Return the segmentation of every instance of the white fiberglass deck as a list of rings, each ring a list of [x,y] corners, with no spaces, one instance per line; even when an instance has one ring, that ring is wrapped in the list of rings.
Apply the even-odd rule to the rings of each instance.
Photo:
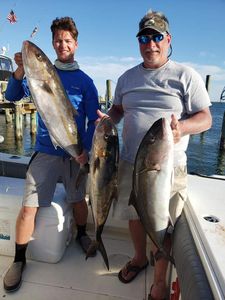
[[[118,272],[121,268],[133,255],[133,246],[127,228],[127,222],[115,222],[109,217],[103,233],[103,241],[108,255],[110,267],[110,272],[106,268],[102,257],[99,251],[96,257],[85,260],[85,256],[74,238],[66,250],[62,259],[57,263],[47,263],[28,260],[27,264],[23,277],[23,283],[20,289],[13,293],[6,293],[3,287],[3,277],[12,261],[14,257],[0,255],[0,299],[37,300],[41,299],[56,300],[72,300],[115,299],[144,300],[149,291],[152,280],[151,276],[153,268],[149,266],[147,270],[143,271],[131,284],[122,284],[117,277]],[[18,197],[22,199],[24,179],[20,179],[3,177],[0,176],[0,182],[3,192],[6,196],[9,191],[14,199],[18,202]],[[91,211],[89,210],[88,232],[93,238],[94,232],[92,221]],[[19,210],[18,203],[14,207],[15,219],[17,215],[15,209]],[[4,198],[10,202],[10,198]]]
[[[117,274],[122,265],[133,255],[133,248],[129,237],[125,234],[115,234],[108,232],[103,235],[104,242],[108,255],[111,268],[110,272],[106,268],[99,252],[95,258],[89,258],[86,262],[84,254],[74,240],[66,250],[65,254],[61,261],[56,264],[51,264],[29,260],[23,276],[23,283],[20,289],[13,293],[6,293],[3,288],[2,279],[8,267],[12,260],[12,257],[0,256],[0,299],[36,300],[44,299],[53,300],[90,300],[106,300],[110,299],[117,300],[121,299],[138,300],[146,299],[146,293],[148,293],[151,281],[152,267],[149,266],[146,272],[144,270],[131,284],[123,284],[117,279]]]

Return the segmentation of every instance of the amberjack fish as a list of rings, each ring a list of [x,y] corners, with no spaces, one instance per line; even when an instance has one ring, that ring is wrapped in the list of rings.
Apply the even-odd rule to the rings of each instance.
[[[165,118],[161,118],[154,123],[143,138],[140,145],[136,156],[133,174],[132,192],[131,193],[129,203],[134,206],[138,214],[147,234],[158,249],[158,253],[171,260],[169,256],[165,251],[163,247],[164,240],[168,227],[170,219],[169,210],[170,195],[173,178],[173,151],[174,145],[172,131],[169,123]]]
[[[48,130],[52,142],[55,147],[59,146],[67,152],[73,157],[79,156],[82,152],[82,146],[77,127],[75,117],[78,113],[68,98],[68,97],[55,68],[43,51],[33,43],[29,41],[24,41],[22,48],[22,56],[25,73],[29,88],[34,102],[38,112]],[[86,167],[81,166],[86,173]]]
[[[98,249],[102,255],[107,268],[109,269],[109,264],[107,254],[102,239],[101,235],[103,231],[104,225],[107,219],[113,199],[117,199],[117,176],[119,157],[119,143],[117,130],[110,117],[103,117],[97,125],[94,133],[91,153],[90,162],[90,189],[89,193],[95,228],[96,240],[92,242],[86,256],[86,260],[89,256],[89,253],[92,253],[93,249]]]

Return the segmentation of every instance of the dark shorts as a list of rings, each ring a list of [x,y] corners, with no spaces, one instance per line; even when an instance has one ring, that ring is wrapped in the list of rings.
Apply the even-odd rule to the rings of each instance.
[[[85,198],[86,190],[87,174],[79,185],[78,189],[76,189],[75,183],[78,172],[80,168],[79,164],[73,159],[65,158],[58,156],[49,155],[47,154],[38,152],[31,161],[26,176],[25,189],[24,193],[23,206],[34,207],[45,207],[50,206],[53,199],[54,193],[56,186],[57,182],[62,181],[63,185],[64,185],[67,197],[67,201],[70,203],[74,203],[82,201]]]

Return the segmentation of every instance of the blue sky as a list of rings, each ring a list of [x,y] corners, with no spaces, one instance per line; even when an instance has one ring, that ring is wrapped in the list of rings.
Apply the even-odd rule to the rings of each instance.
[[[100,95],[105,96],[106,79],[111,79],[113,92],[118,77],[127,69],[141,62],[138,43],[136,37],[139,22],[142,17],[149,9],[161,11],[169,18],[172,38],[173,53],[171,59],[184,63],[196,69],[205,80],[207,74],[211,75],[210,80],[209,93],[212,101],[218,101],[225,84],[225,0],[156,0],[152,1],[142,0],[66,0],[62,1],[56,0],[14,0],[0,0],[0,50],[4,45],[8,50],[8,55],[13,57],[14,53],[20,51],[23,41],[30,38],[31,31],[38,25],[38,32],[31,40],[45,52],[53,63],[55,56],[52,46],[50,27],[52,20],[57,17],[70,16],[74,18],[79,31],[78,43],[79,47],[76,53],[76,59],[83,70],[93,78]],[[12,8],[15,13],[19,22],[10,25],[6,18]]]

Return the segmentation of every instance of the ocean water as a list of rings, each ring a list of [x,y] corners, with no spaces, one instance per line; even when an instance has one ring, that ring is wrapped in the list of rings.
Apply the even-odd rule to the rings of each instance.
[[[187,151],[187,155],[188,159],[187,163],[188,167],[188,172],[196,172],[208,175],[216,174],[221,175],[225,175],[225,150],[223,151],[220,150],[220,143],[222,130],[222,126],[225,116],[225,102],[213,102],[210,108],[212,114],[213,122],[212,127],[207,131],[202,134],[194,135],[190,137],[189,145]]]
[[[195,172],[207,175],[217,174],[220,175],[225,175],[225,151],[221,152],[220,149],[220,144],[222,125],[225,112],[225,102],[213,102],[210,108],[213,119],[213,124],[211,129],[201,134],[194,135],[190,137],[189,145],[187,151],[188,163],[187,161],[188,172]],[[30,156],[33,151],[35,140],[35,136],[30,136],[30,127],[29,116],[26,116],[24,123],[23,134],[23,141],[15,141],[15,133],[14,124],[6,124],[4,115],[0,113],[0,135],[4,136],[5,140],[0,146],[0,152],[9,153],[15,155],[21,155]],[[119,134],[121,133],[120,126],[119,127]]]

